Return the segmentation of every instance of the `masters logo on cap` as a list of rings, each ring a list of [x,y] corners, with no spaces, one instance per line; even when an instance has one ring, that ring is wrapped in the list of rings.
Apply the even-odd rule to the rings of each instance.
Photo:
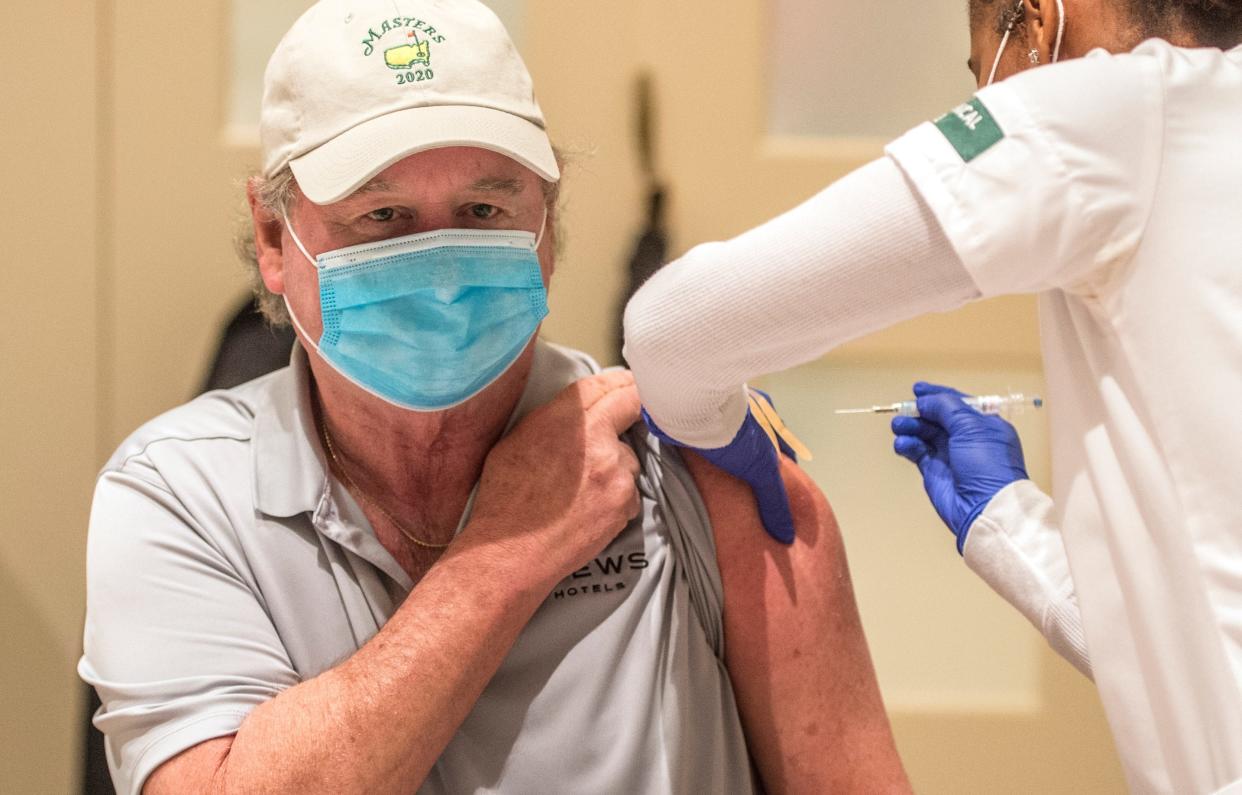
[[[412,31],[407,35],[413,41],[384,50],[384,62],[390,69],[399,70],[408,70],[418,63],[427,66],[427,79],[434,77],[430,69],[430,44],[426,41],[419,41],[416,33]],[[398,83],[403,82],[399,77]]]
[[[344,198],[387,167],[416,152],[448,146],[476,146],[511,157],[551,182],[560,176],[527,69],[500,21],[491,10],[474,0],[320,0],[297,21],[277,47],[267,67],[261,121],[264,173],[269,177],[289,166],[306,196],[315,203],[327,204]]]
[[[370,57],[377,51],[377,47],[386,47],[382,50],[384,62],[390,69],[401,71],[410,70],[416,63],[431,68],[430,53],[431,43],[442,44],[447,38],[432,25],[422,19],[411,17],[395,17],[383,21],[367,30],[367,35],[362,44],[364,57]],[[398,38],[396,43],[385,39],[393,31],[405,34]],[[399,78],[398,83],[408,82]]]

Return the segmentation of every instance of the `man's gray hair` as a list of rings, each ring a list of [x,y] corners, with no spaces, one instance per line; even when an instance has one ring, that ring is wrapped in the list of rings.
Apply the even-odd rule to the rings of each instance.
[[[291,326],[291,319],[282,296],[273,293],[266,287],[260,271],[256,246],[254,222],[248,214],[238,222],[238,230],[234,242],[236,253],[246,266],[251,289],[254,295],[256,307],[268,322],[273,327]],[[255,174],[248,183],[252,186],[258,205],[276,218],[283,217],[291,206],[296,192],[296,180],[290,168],[286,166],[269,179]]]
[[[248,214],[240,223],[234,242],[236,252],[246,266],[257,309],[273,327],[290,326],[291,319],[282,296],[271,292],[263,281],[258,262],[254,226],[251,218]],[[287,166],[270,178],[255,174],[249,182],[260,207],[275,218],[282,218],[292,206],[297,193],[297,183],[292,171]],[[549,216],[549,231],[554,242],[554,254],[560,254],[562,237],[559,233],[557,206],[560,196],[561,182],[543,181],[543,193]],[[568,159],[560,148],[553,147],[556,160],[563,174]]]

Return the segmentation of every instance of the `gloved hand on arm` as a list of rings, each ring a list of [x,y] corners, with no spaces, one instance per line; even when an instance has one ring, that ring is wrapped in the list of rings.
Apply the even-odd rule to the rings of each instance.
[[[925,489],[937,513],[957,538],[957,548],[961,555],[971,526],[993,497],[1009,483],[1028,478],[1021,444],[1015,428],[1001,417],[984,414],[963,402],[963,394],[952,388],[919,382],[913,386],[920,417],[897,416],[892,421],[895,452],[919,466]]]
[[[664,433],[644,409],[641,415],[652,433],[664,443],[694,451],[716,467],[746,482],[753,492],[764,528],[771,537],[784,544],[793,544],[795,530],[787,493],[780,472],[779,454],[783,453],[796,462],[799,455],[807,459],[811,458],[810,452],[788,430],[777,414],[768,395],[751,387],[750,405],[746,418],[731,442],[724,447],[705,449],[684,444]]]

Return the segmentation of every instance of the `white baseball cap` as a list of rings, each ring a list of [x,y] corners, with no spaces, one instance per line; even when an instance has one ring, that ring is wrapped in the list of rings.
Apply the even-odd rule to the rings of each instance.
[[[492,11],[475,0],[320,0],[295,23],[277,47],[267,66],[260,124],[264,174],[270,178],[288,164],[307,198],[322,205],[343,199],[387,167],[416,152],[453,145],[490,149],[520,162],[546,180],[558,181],[559,172],[529,73],[503,25]]]

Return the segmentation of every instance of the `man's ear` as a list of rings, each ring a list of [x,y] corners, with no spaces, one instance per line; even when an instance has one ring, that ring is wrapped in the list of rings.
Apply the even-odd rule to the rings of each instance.
[[[256,184],[257,177],[247,181],[247,198],[251,210],[257,261],[263,282],[270,292],[281,295],[285,292],[283,273],[283,220],[264,207],[257,199]]]

